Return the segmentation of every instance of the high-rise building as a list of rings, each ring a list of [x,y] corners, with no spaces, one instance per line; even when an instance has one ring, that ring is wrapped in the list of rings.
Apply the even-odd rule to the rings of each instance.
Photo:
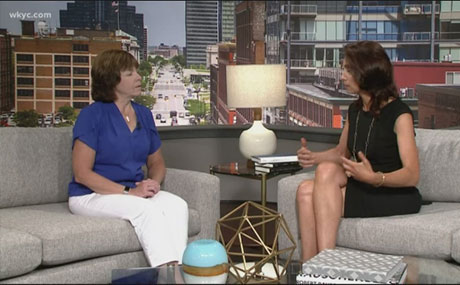
[[[216,44],[219,40],[219,32],[218,9],[219,1],[185,1],[185,17],[186,39],[186,64],[189,68],[192,65],[206,65],[206,49],[208,45]]]
[[[237,41],[236,45],[237,51],[237,64],[265,64],[265,3],[264,1],[240,1],[236,7],[235,11],[236,25],[236,35]]]
[[[392,61],[417,62],[460,62],[460,48],[454,43],[460,41],[460,23],[460,4],[455,1],[266,1],[266,63],[284,63],[287,67],[288,91],[289,95],[286,116],[288,124],[342,128],[349,102],[355,99],[352,94],[348,94],[340,87],[340,63],[343,58],[343,46],[351,42],[362,40],[378,41],[384,48]],[[405,99],[417,117],[417,97],[415,93]],[[401,88],[400,92],[411,89]]]
[[[232,41],[235,37],[235,1],[219,1],[219,42],[227,42]]]
[[[11,42],[12,38],[6,29],[0,29],[0,113],[12,111],[10,110],[14,108],[14,82],[13,59],[12,57],[13,55]]]
[[[148,28],[146,27],[144,27],[144,31],[143,44],[144,47],[143,54],[142,58],[145,60],[147,60],[148,56],[147,58],[148,50]]]
[[[135,6],[129,6],[126,0],[118,1],[107,1],[99,0],[93,1],[81,0],[77,0],[72,3],[67,3],[67,10],[60,10],[60,24],[62,28],[71,28],[97,30],[106,30],[110,31],[121,30],[137,38],[140,49],[140,57],[142,61],[147,50],[146,42],[144,40],[144,25],[143,14],[137,14]]]

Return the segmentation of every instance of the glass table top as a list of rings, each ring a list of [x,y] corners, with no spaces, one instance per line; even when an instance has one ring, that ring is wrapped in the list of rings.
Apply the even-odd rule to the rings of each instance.
[[[408,264],[408,270],[405,284],[460,284],[460,264],[447,262],[442,260],[437,260],[406,256],[403,261]],[[181,265],[163,266],[155,268],[148,268],[114,269],[112,272],[112,284],[185,284],[184,274]],[[287,274],[280,279],[280,284],[295,284],[297,274],[301,272],[302,263],[299,261],[291,261],[287,268]],[[236,284],[237,279],[229,274],[226,284]]]
[[[254,167],[248,167],[247,162],[232,162],[228,163],[220,164],[210,166],[210,172],[217,174],[223,174],[239,176],[256,179],[261,179],[263,174],[255,171]],[[299,167],[294,170],[285,171],[276,171],[265,174],[267,179],[274,177],[281,174],[293,174],[303,169],[300,165]]]

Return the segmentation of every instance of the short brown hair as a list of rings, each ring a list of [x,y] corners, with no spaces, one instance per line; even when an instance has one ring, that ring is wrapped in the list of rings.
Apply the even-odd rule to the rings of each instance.
[[[94,101],[113,102],[116,98],[114,91],[115,88],[121,80],[121,76],[120,75],[121,71],[129,70],[133,68],[138,68],[138,62],[128,51],[112,49],[110,50],[105,50],[96,57],[92,65],[91,75],[92,79],[92,85],[91,89],[92,93],[92,98]]]
[[[386,102],[391,97],[396,98],[399,96],[394,82],[393,73],[393,66],[388,56],[383,48],[379,43],[372,41],[361,41],[348,44],[344,47],[345,58],[347,63],[347,68],[358,84],[359,88],[370,93],[371,97],[371,102],[370,111],[374,116],[379,114],[382,102]],[[363,103],[361,97],[355,102],[360,109]]]

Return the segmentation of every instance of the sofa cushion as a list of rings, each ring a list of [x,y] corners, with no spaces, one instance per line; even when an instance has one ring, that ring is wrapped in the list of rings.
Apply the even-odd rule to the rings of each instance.
[[[53,204],[20,207],[5,209],[0,209],[0,226],[12,228],[29,233],[41,239],[43,247],[42,264],[46,266],[61,264],[84,259],[133,251],[142,250],[134,230],[129,222],[125,220],[108,218],[80,216],[71,214],[66,203],[57,203]],[[200,222],[199,215],[195,209],[189,209],[189,236],[197,234],[200,228]]]
[[[49,268],[40,268],[26,275],[16,277],[4,280],[0,280],[0,284],[111,284],[111,274],[113,269],[134,268],[145,267],[149,266],[144,254],[141,250],[135,252],[125,253],[121,254],[101,257]]]
[[[460,202],[460,193],[459,189],[460,181],[460,175],[458,175],[458,167],[460,160],[460,130],[440,130],[416,129],[416,141],[419,153],[420,171],[420,179],[417,187],[418,187],[424,200],[446,202]]]
[[[0,179],[0,187],[2,198],[0,201],[0,208],[5,208],[17,206],[62,202],[67,201],[68,197],[67,190],[68,184],[71,180],[71,153],[72,131],[71,127],[65,128],[0,128],[0,166],[2,177],[8,177],[8,179]]]
[[[42,245],[40,239],[27,233],[11,229],[0,227],[0,279],[2,279],[20,275],[32,271],[41,264],[42,252]]]
[[[339,229],[337,244],[341,246],[389,254],[406,255],[417,256],[440,259],[450,259],[452,251],[452,234],[460,229],[460,209],[455,210],[426,212],[423,210],[417,214],[392,216],[388,217],[370,218],[352,218],[342,219]],[[437,205],[431,208],[437,208],[442,205]]]
[[[458,262],[460,263],[460,229],[453,234],[452,243],[452,258]]]

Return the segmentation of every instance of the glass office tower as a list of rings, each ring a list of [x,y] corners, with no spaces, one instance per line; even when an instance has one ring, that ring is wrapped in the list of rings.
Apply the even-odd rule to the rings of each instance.
[[[144,40],[144,23],[143,14],[136,13],[136,8],[127,4],[128,1],[104,1],[100,0],[92,1],[86,1],[79,0],[67,4],[67,10],[60,10],[60,26],[63,28],[73,28],[99,30],[105,30],[114,31],[119,29],[137,38],[138,43],[142,60],[147,49],[146,43]]]
[[[219,40],[219,32],[218,9],[219,1],[186,1],[185,11],[186,45],[186,63],[189,68],[192,65],[206,65],[206,49],[208,45],[216,44]]]

